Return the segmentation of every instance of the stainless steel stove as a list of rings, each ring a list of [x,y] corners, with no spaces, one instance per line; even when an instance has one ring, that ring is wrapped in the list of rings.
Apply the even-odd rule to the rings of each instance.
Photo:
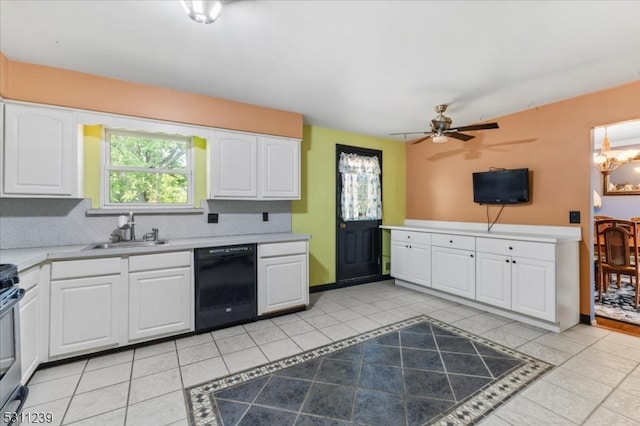
[[[28,389],[20,384],[22,372],[21,373],[20,345],[19,302],[24,295],[24,290],[18,287],[19,280],[16,266],[11,264],[0,264],[0,406],[2,406],[2,418],[3,424],[12,424],[19,423],[19,414],[26,401]]]

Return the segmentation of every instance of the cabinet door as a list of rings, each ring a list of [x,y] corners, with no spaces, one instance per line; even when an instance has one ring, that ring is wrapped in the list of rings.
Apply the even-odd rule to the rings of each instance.
[[[256,198],[258,194],[257,187],[257,137],[253,135],[229,132],[217,132],[212,132],[212,139],[209,144],[210,198]]]
[[[477,252],[476,269],[476,300],[506,309],[511,309],[511,257],[507,256],[480,252]]]
[[[3,159],[4,172],[3,193],[8,196],[39,196],[78,197],[77,173],[78,166],[76,133],[72,127],[72,113],[67,111],[19,105],[7,104],[5,110],[4,161]]]
[[[392,241],[391,246],[391,276],[403,280],[409,280],[410,275],[409,268],[409,252],[408,243],[402,242]]]
[[[50,312],[50,357],[79,351],[116,346],[119,342],[119,332],[120,316],[127,313],[120,309],[119,297],[121,284],[121,275],[111,275],[107,276],[55,281],[51,281]]]
[[[432,246],[432,287],[450,293],[469,298],[475,298],[475,260],[473,251],[453,249],[444,247]]]
[[[26,383],[40,363],[41,340],[40,323],[40,308],[39,287],[33,287],[27,292],[25,296],[20,302],[20,334],[21,354],[22,384]]]
[[[308,254],[296,255],[259,259],[258,266],[258,315],[274,312],[295,307],[307,305],[309,296],[307,260]]]
[[[275,138],[261,137],[259,141],[260,147],[260,194],[262,198],[269,199],[300,199],[300,141],[294,140]]]
[[[416,244],[409,244],[408,255],[409,270],[410,272],[408,281],[420,285],[430,287],[431,285],[431,247],[426,245]]]
[[[164,270],[134,273],[129,274],[129,328],[128,337],[130,341],[157,336],[192,330],[192,316],[193,297],[191,281],[191,268],[177,268]]]
[[[556,321],[555,267],[553,262],[521,258],[514,257],[512,263],[512,310],[520,313],[529,315],[541,319],[551,321]]]

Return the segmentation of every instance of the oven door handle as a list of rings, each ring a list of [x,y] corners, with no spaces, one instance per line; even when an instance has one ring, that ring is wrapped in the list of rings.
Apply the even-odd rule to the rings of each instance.
[[[24,289],[19,289],[11,298],[11,300],[1,307],[0,308],[0,317],[4,315],[4,314],[12,309],[15,304],[16,304],[24,297],[25,291]]]
[[[24,386],[19,386],[16,390],[11,400],[7,405],[11,402],[16,401],[20,401],[19,406],[15,409],[14,413],[18,413],[22,412],[22,410],[26,402],[29,391],[28,387]],[[19,417],[17,416],[9,420],[8,425],[9,426],[20,424],[18,421]]]

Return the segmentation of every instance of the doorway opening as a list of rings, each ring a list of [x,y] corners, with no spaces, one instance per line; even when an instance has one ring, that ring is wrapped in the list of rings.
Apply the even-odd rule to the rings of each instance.
[[[610,267],[603,267],[603,262],[608,262],[605,257],[615,253],[613,244],[605,241],[604,230],[612,224],[619,226],[640,220],[640,120],[634,120],[593,128],[594,166],[591,175],[591,183],[593,202],[593,217],[591,231],[592,244],[591,252],[594,263],[592,270],[592,309],[596,325],[608,328],[616,328],[623,331],[640,334],[640,307],[636,306],[635,297],[639,289],[638,279],[632,270],[609,274]],[[619,244],[618,251],[628,257],[625,261],[633,266],[640,261],[635,254],[635,247],[640,239],[640,234],[634,239],[629,238],[623,244]],[[613,160],[620,157],[623,161]]]
[[[353,285],[382,280],[382,232],[380,228],[382,221],[382,151],[364,148],[341,145],[336,145],[336,286]]]

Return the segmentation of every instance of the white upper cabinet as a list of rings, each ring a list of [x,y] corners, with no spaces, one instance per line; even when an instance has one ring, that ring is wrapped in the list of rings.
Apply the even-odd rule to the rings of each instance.
[[[213,199],[242,199],[246,200],[269,199],[300,199],[300,140],[236,132],[213,131],[208,144],[209,156],[209,197]]]
[[[300,199],[300,142],[297,140],[267,137],[259,137],[261,166],[260,179],[260,194],[262,198],[275,199]]]
[[[79,169],[77,132],[74,125],[73,113],[66,110],[25,105],[8,104],[4,105],[4,133],[3,138],[4,150],[1,194],[6,197],[66,197],[75,198],[80,197],[78,181]]]
[[[258,194],[257,187],[257,137],[254,135],[230,132],[222,132],[214,131],[208,145],[209,149],[209,160],[210,198],[256,198]]]

